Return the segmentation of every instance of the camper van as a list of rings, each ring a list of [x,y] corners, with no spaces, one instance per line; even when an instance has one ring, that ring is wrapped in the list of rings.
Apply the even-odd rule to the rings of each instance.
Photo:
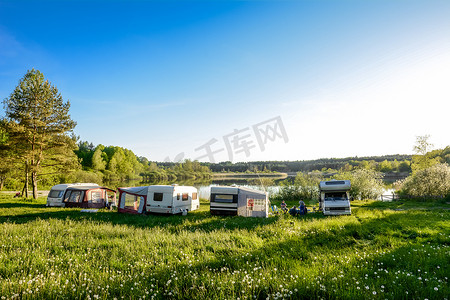
[[[197,188],[189,186],[167,185],[154,185],[149,187],[146,208],[148,212],[175,214],[196,210],[200,207]]]
[[[71,184],[59,184],[52,187],[48,195],[47,200],[46,206],[49,206],[64,207],[63,197],[65,192],[67,188],[74,186],[98,186],[97,184],[93,183],[73,183]]]
[[[104,208],[109,206],[115,203],[116,195],[116,191],[105,187],[101,187],[97,185],[90,186],[86,185],[79,186],[72,186],[67,188],[64,194],[63,198],[63,202],[66,207],[95,208]]]
[[[332,180],[330,181],[321,181],[319,185],[320,194],[319,205],[319,210],[323,212],[324,215],[351,215],[351,210],[349,198],[349,191],[351,187],[350,180]]]
[[[189,186],[167,185],[153,185],[151,186],[124,188],[119,188],[119,204],[118,208],[119,212],[136,213],[143,213],[147,212],[172,214],[185,213],[199,209],[200,205],[197,188]]]
[[[232,186],[211,186],[210,203],[210,212],[214,215],[235,215],[249,217],[268,217],[268,197],[267,193],[246,187]]]

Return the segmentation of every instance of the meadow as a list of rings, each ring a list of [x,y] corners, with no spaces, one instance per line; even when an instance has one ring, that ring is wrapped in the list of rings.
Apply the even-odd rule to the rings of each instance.
[[[12,195],[0,194],[0,289],[1,299],[268,299],[446,299],[450,294],[448,285],[450,254],[450,205],[445,202],[428,202],[398,201],[389,203],[372,201],[353,201],[351,216],[325,217],[319,213],[296,217],[281,214],[264,219],[210,216],[208,201],[201,201],[201,209],[184,216],[144,215],[127,215],[103,209],[96,213],[82,213],[79,209],[45,208],[45,197],[35,200],[13,199]]]

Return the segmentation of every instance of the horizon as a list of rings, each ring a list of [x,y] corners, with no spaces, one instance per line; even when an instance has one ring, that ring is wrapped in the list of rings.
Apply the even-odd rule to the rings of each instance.
[[[412,155],[416,137],[428,134],[435,150],[450,145],[449,135],[444,123],[448,116],[450,93],[450,2],[446,1],[302,1],[212,1],[128,1],[100,1],[68,1],[0,1],[0,97],[7,98],[27,71],[33,68],[41,71],[71,105],[70,115],[78,124],[74,131],[81,141],[130,149],[138,156],[159,162],[189,159],[204,162],[300,161],[330,158],[343,158],[394,155]]]

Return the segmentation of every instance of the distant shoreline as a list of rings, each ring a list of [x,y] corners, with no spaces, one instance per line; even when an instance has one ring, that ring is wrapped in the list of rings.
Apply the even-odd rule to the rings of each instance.
[[[287,178],[288,177],[288,173],[213,173],[213,179],[237,179],[258,178],[262,177],[266,178],[283,179]]]

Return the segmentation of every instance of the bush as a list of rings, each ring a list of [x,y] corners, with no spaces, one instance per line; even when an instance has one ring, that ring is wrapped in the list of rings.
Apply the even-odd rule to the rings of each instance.
[[[415,173],[407,178],[403,183],[400,188],[402,194],[410,195],[416,197],[444,197],[450,195],[450,166],[446,163],[441,164],[437,164],[423,170],[419,170]]]
[[[382,179],[382,174],[373,170],[365,169],[357,169],[349,172],[340,173],[332,177],[335,179],[346,180],[351,180],[351,188],[349,192],[351,197],[354,199],[359,199],[363,200],[368,199],[375,199],[379,198],[382,194],[384,190],[384,185]]]

